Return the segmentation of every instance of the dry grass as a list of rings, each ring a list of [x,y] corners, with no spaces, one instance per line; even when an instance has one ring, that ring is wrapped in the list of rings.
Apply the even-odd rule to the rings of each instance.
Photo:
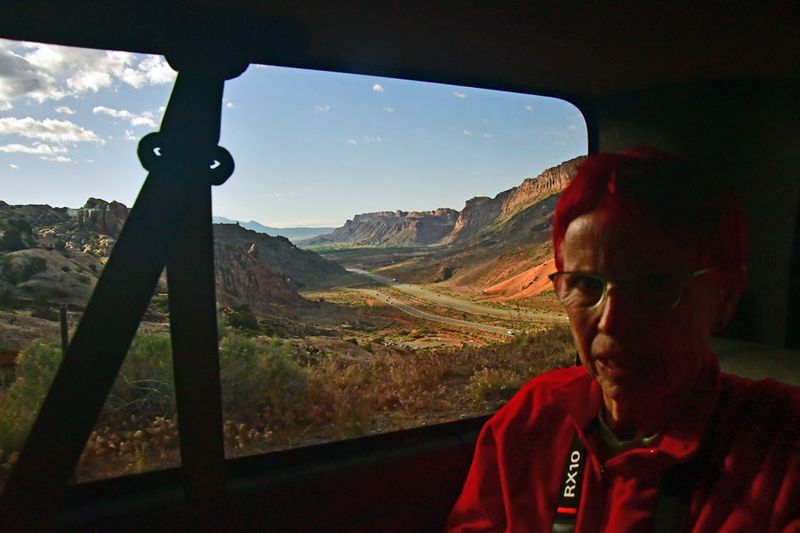
[[[474,347],[413,350],[377,345],[367,357],[352,357],[334,351],[266,338],[253,338],[229,331],[221,342],[225,446],[227,456],[240,456],[428,424],[493,411],[531,377],[549,369],[573,364],[574,350],[568,328],[561,326],[533,335],[519,336],[506,343]],[[171,376],[165,373],[157,378],[164,388],[146,397],[115,384],[116,405],[106,409],[87,443],[76,476],[81,481],[174,466],[178,463],[178,434],[172,401]],[[0,400],[0,423],[13,424],[19,438],[0,443],[0,480],[6,476],[39,405],[31,405],[31,394],[44,395],[42,379],[55,368],[53,363],[58,351],[40,342],[35,349],[26,351],[27,365],[36,370],[36,390],[26,391],[17,383],[27,383],[22,375]],[[140,364],[157,365],[170,356],[153,351],[163,345],[163,338],[148,333],[138,345]],[[142,378],[147,368],[127,369],[127,375]]]

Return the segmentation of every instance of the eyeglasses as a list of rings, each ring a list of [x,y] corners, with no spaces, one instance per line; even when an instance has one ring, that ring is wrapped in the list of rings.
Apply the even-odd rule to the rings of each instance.
[[[638,304],[645,307],[657,309],[674,309],[680,302],[686,285],[693,279],[718,269],[716,266],[685,273],[670,273],[656,272],[631,274],[612,280],[593,273],[581,272],[555,272],[548,276],[553,283],[557,297],[566,308],[587,309],[600,305],[607,293],[609,284],[614,284],[633,296]]]

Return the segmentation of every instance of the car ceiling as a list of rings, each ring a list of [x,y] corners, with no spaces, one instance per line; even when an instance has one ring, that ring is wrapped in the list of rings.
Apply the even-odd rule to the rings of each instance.
[[[581,100],[667,84],[741,77],[797,78],[800,73],[800,2],[641,2],[637,1],[443,2],[260,2],[256,0],[116,1],[53,2],[41,0],[4,0],[0,5],[0,37],[96,48],[167,54],[177,46],[192,46],[202,40],[241,55],[250,62],[350,72],[532,92]]]

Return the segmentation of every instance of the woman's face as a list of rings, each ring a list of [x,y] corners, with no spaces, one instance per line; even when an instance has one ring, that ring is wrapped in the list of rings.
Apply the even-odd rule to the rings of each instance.
[[[648,305],[645,298],[613,283],[609,284],[605,297],[598,306],[586,309],[567,309],[572,331],[583,366],[601,386],[607,405],[610,398],[624,407],[645,412],[664,407],[663,403],[673,400],[683,387],[692,387],[704,357],[711,355],[706,346],[717,315],[718,293],[711,274],[688,281],[678,306],[667,308]],[[677,242],[651,221],[639,219],[613,204],[577,218],[568,226],[562,246],[563,270],[594,273],[606,279],[615,280],[634,273],[687,273],[710,265],[695,264],[695,255],[686,244]]]

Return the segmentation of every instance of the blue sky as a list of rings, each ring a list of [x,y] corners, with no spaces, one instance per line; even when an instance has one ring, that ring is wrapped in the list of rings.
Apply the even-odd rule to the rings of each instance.
[[[237,171],[223,186],[214,188],[214,214],[241,220],[255,220],[270,226],[339,226],[356,213],[383,210],[428,210],[440,207],[459,209],[473,196],[493,196],[562,161],[587,152],[586,129],[582,116],[572,104],[552,98],[402,80],[252,65],[242,76],[226,83],[220,144],[233,153]],[[158,127],[175,75],[161,57],[91,50],[0,40],[0,199],[12,204],[38,203],[79,208],[90,196],[132,204],[146,174],[135,156],[137,140]]]

